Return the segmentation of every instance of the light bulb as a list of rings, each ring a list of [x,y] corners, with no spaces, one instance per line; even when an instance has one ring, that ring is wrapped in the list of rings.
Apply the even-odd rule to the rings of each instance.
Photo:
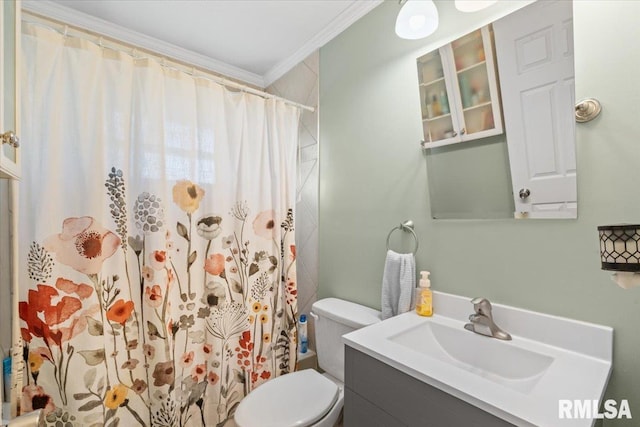
[[[426,37],[434,32],[438,27],[439,18],[437,8],[432,0],[408,0],[402,7],[397,17],[395,29],[397,35],[402,38],[407,39],[418,39]]]
[[[416,16],[412,16],[409,20],[409,26],[411,30],[415,31],[419,29],[426,24],[426,17],[423,15],[414,15]]]

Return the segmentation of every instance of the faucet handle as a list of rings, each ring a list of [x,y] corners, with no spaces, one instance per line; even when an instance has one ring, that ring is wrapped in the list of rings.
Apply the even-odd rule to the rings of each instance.
[[[481,314],[488,316],[492,315],[491,314],[492,307],[490,301],[485,298],[479,297],[474,298],[470,301],[474,305],[474,309],[476,313]]]

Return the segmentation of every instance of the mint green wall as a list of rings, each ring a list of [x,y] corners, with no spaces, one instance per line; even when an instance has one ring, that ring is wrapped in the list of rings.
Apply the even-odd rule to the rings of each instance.
[[[574,7],[576,98],[597,97],[605,108],[597,121],[577,126],[577,146],[579,214],[578,220],[431,220],[425,159],[419,145],[421,129],[415,58],[460,34],[465,18],[451,22],[445,10],[450,4],[437,3],[441,13],[441,26],[437,33],[424,41],[400,41],[393,32],[398,6],[396,0],[383,3],[320,50],[320,279],[319,297],[336,296],[378,308],[387,232],[407,218],[414,219],[421,246],[417,259],[418,268],[431,270],[433,288],[470,297],[483,296],[493,301],[614,327],[614,369],[606,397],[629,400],[634,417],[631,422],[605,421],[604,426],[637,425],[640,414],[640,288],[625,291],[617,287],[599,267],[597,225],[640,221],[640,122],[637,111],[640,104],[640,52],[631,45],[640,38],[640,1],[578,1]]]

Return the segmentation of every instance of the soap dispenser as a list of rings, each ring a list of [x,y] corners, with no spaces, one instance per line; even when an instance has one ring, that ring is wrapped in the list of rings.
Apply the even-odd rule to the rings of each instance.
[[[430,288],[430,282],[429,278],[430,272],[426,271],[421,271],[420,274],[421,277],[419,282],[419,286],[416,290],[416,311],[418,315],[425,316],[432,316],[433,312],[432,299],[432,292]]]

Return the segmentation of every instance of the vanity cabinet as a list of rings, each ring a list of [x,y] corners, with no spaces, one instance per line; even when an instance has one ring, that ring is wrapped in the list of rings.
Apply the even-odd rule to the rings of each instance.
[[[19,52],[20,1],[8,0],[0,2],[0,128],[0,178],[20,178],[20,158],[18,133],[19,116],[18,112],[19,88],[18,58]]]
[[[421,427],[425,426],[452,427],[462,426],[471,427],[513,427],[513,425],[453,396],[420,381],[347,345],[345,349],[345,392],[344,425],[350,427],[389,427],[410,426]]]
[[[492,41],[492,26],[485,26],[417,59],[421,108],[425,147],[430,148],[482,138],[503,133],[503,127]]]

